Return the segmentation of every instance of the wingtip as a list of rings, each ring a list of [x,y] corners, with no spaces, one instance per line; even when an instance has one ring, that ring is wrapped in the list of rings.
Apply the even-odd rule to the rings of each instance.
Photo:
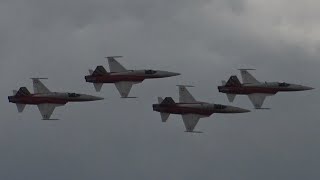
[[[35,80],[44,79],[49,79],[47,78],[43,78],[39,77],[41,78],[37,77],[33,77],[29,79]]]
[[[193,133],[197,134],[204,133],[201,131],[190,131],[187,130],[183,132],[189,133]]]
[[[177,85],[175,86],[182,87],[194,87],[196,86],[190,85]]]
[[[253,68],[239,68],[238,70],[242,71],[245,70],[257,70]]]
[[[124,56],[107,56],[103,58],[109,59],[107,58],[122,58]]]

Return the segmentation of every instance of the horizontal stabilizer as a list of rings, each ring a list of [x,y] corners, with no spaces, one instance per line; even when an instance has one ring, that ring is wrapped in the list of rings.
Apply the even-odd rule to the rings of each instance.
[[[233,102],[236,96],[236,94],[226,94],[229,101],[229,102]]]
[[[100,92],[103,85],[103,83],[93,83],[94,87],[96,91],[96,92]]]
[[[23,111],[25,108],[26,104],[22,104],[16,103],[17,109],[19,113],[23,112]]]
[[[165,113],[161,112],[160,114],[161,116],[162,122],[166,122],[168,119],[170,115],[169,113]]]

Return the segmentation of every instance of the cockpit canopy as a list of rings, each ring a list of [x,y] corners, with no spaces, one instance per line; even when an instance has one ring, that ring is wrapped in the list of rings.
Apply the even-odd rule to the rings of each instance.
[[[82,95],[75,93],[68,93],[68,97],[80,97]]]
[[[158,71],[150,70],[145,70],[145,74],[150,74],[148,75],[154,74]]]
[[[224,109],[228,106],[217,104],[215,104],[214,107],[216,109]]]
[[[277,84],[280,86],[278,87],[287,87],[291,85],[289,84],[284,82],[282,83]]]

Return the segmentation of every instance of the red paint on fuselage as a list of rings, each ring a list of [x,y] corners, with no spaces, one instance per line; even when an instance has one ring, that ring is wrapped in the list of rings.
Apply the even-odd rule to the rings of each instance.
[[[114,83],[122,81],[140,82],[141,82],[147,78],[149,78],[144,76],[128,75],[115,75],[109,74],[107,75],[100,75],[96,76],[88,75],[90,76],[85,76],[85,78],[87,82],[98,83]]]
[[[214,113],[215,111],[211,109],[206,108],[194,107],[182,107],[178,105],[188,104],[190,103],[176,103],[178,104],[167,106],[160,105],[158,104],[154,104],[153,107],[154,110],[160,112],[168,113],[173,114],[196,114],[206,116],[208,117]]]
[[[218,88],[220,93],[221,92],[231,94],[244,94],[244,95],[256,93],[271,94],[275,94],[280,91],[287,91],[282,88],[277,88],[259,87],[254,87],[256,86],[248,87],[243,86],[235,87],[231,87],[219,86]]]
[[[62,98],[50,97],[38,97],[33,95],[27,96],[18,97],[14,96],[9,96],[9,101],[13,103],[27,104],[31,104],[34,105],[47,103],[52,104],[65,104],[70,101]]]

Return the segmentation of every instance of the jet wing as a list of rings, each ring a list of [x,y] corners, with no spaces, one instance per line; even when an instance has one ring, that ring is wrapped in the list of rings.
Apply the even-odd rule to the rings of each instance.
[[[119,82],[115,83],[115,85],[120,94],[122,98],[127,98],[132,87],[134,83],[135,82],[124,81]]]
[[[109,57],[106,57],[108,60],[110,71],[111,72],[123,72],[128,70],[122,66],[115,58],[122,57],[120,56],[113,56]]]
[[[34,93],[50,93],[50,90],[39,80],[42,79],[46,79],[44,78],[32,78],[33,82]]]
[[[186,115],[182,115],[183,121],[187,132],[193,132],[194,129],[198,122],[201,117],[199,115],[195,114],[184,114]]]
[[[248,72],[248,70],[254,70],[252,69],[239,69],[241,73],[243,83],[246,84],[255,84],[260,83],[259,81]]]
[[[270,95],[269,94],[265,94],[256,93],[248,95],[249,98],[252,103],[256,109],[261,109],[261,108],[266,97]]]
[[[46,103],[44,104],[40,104],[39,103],[38,108],[42,116],[43,120],[50,120],[50,118],[55,108],[59,106],[63,106],[60,104],[50,104]]]
[[[186,87],[188,87],[188,86],[179,85],[178,84],[179,90],[179,102],[182,103],[193,103],[198,102],[195,99],[187,89]],[[193,86],[189,86],[190,87],[191,87]]]

